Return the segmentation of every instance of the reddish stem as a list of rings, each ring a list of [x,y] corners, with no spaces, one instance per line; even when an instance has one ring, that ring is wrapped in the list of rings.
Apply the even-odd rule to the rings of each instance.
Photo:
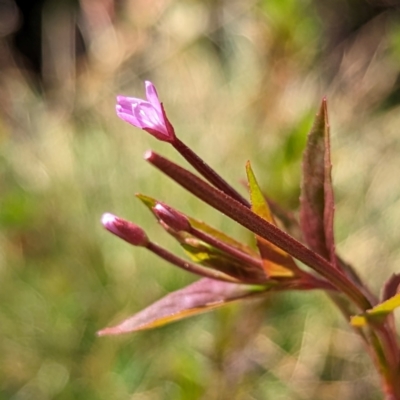
[[[208,268],[202,267],[198,265],[181,258],[152,242],[149,242],[146,247],[149,250],[170,263],[175,265],[182,269],[195,274],[201,276],[213,279],[233,283],[240,283],[237,279],[226,274],[222,272]]]
[[[208,181],[217,188],[229,196],[233,198],[245,206],[250,207],[249,202],[242,196],[231,186],[214,170],[207,164],[194,152],[179,139],[175,137],[175,140],[171,143],[173,146],[188,162],[191,165]]]

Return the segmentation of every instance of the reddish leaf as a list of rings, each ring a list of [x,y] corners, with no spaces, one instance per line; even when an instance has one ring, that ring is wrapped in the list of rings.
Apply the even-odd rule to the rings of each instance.
[[[271,277],[293,277],[298,269],[292,257],[286,252],[258,235],[256,235],[257,245],[261,255],[266,273]],[[249,161],[246,165],[246,169],[251,201],[251,210],[256,214],[265,220],[275,225],[276,225],[274,218],[262,192],[258,184]]]
[[[303,179],[301,191],[300,208],[300,222],[302,231],[305,239],[310,248],[328,260],[336,266],[336,261],[333,228],[334,206],[334,199],[331,178],[330,141],[329,126],[326,99],[323,99],[319,112],[316,117],[312,128],[308,136],[306,148],[303,159]]]
[[[382,293],[382,301],[388,300],[390,298],[394,296],[400,292],[400,274],[392,274],[390,278],[388,279],[384,285]]]
[[[246,286],[223,282],[210,279],[204,278],[182,289],[171,293],[135,315],[127,319],[117,326],[106,328],[98,332],[99,336],[108,335],[114,335],[149,329],[161,326],[187,317],[205,312],[222,306],[230,302],[247,297],[252,297],[259,296],[262,291],[266,291],[268,288],[262,287]]]

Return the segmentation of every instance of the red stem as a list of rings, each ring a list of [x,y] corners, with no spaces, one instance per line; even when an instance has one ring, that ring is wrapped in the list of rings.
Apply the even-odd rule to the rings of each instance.
[[[171,143],[173,146],[188,162],[191,165],[208,181],[217,188],[229,196],[233,198],[245,206],[250,207],[249,202],[244,198],[232,187],[214,170],[207,164],[194,152],[179,139],[175,137],[175,140]]]
[[[227,282],[232,283],[240,283],[237,279],[226,274],[222,272],[208,268],[202,267],[179,257],[156,244],[150,241],[146,247],[146,248],[160,257],[169,262],[189,272],[205,277],[213,279]]]

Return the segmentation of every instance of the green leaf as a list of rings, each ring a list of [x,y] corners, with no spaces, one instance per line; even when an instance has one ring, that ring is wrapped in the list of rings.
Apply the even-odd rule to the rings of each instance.
[[[300,224],[306,242],[310,248],[331,262],[336,266],[335,248],[333,230],[334,206],[334,200],[331,176],[330,138],[326,99],[323,99],[320,108],[308,137],[303,159],[303,179],[301,188],[300,207]]]
[[[258,296],[269,289],[265,287],[249,286],[228,283],[204,278],[182,289],[171,293],[135,315],[127,319],[118,325],[100,330],[97,334],[101,336],[108,335],[114,335],[155,328],[188,317],[206,312],[225,305],[228,303],[245,298]]]
[[[157,202],[157,200],[149,196],[142,194],[138,193],[137,192],[136,197],[140,200],[149,208],[152,213],[152,208],[156,206]]]
[[[400,294],[396,294],[396,295],[372,308],[372,309],[366,311],[365,313],[351,317],[351,324],[356,327],[362,327],[370,323],[375,323],[379,324],[383,323],[385,319],[392,311],[400,306]]]
[[[298,269],[292,257],[283,250],[256,234],[257,247],[258,246],[263,262],[266,273],[271,277],[293,277]],[[251,208],[253,212],[265,220],[275,225],[276,225],[274,218],[267,202],[259,186],[251,166],[250,162],[247,162],[246,167],[251,203]]]

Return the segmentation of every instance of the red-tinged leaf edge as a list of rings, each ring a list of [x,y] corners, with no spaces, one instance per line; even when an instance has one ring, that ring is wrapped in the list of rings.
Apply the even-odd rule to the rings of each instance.
[[[263,262],[265,270],[268,276],[273,277],[293,277],[299,269],[291,256],[283,250],[268,241],[257,235],[255,235],[257,243]],[[273,215],[265,198],[264,195],[259,186],[254,173],[249,162],[246,163],[246,171],[248,180],[248,184],[251,202],[251,210],[260,217],[269,222],[276,225]]]
[[[269,289],[267,287],[253,286],[247,286],[213,280],[208,278],[204,278],[184,288],[169,294],[138,313],[115,326],[103,329],[98,332],[98,336],[115,335],[156,328],[175,321],[212,310],[234,301],[246,298],[260,296]]]
[[[383,287],[382,294],[382,301],[386,301],[400,292],[400,274],[392,274],[390,278],[386,281]]]
[[[400,307],[400,294],[396,294],[396,295],[368,310],[364,313],[351,317],[350,321],[353,326],[357,327],[361,327],[365,326],[369,323],[376,324],[382,324],[385,320],[388,315],[393,312],[396,308]]]
[[[306,242],[310,248],[322,256],[336,266],[336,260],[333,228],[334,210],[334,198],[331,177],[330,138],[330,129],[328,120],[327,103],[325,98],[324,98],[311,130],[308,136],[306,147],[303,158],[303,179],[301,188],[300,207],[300,225]]]

